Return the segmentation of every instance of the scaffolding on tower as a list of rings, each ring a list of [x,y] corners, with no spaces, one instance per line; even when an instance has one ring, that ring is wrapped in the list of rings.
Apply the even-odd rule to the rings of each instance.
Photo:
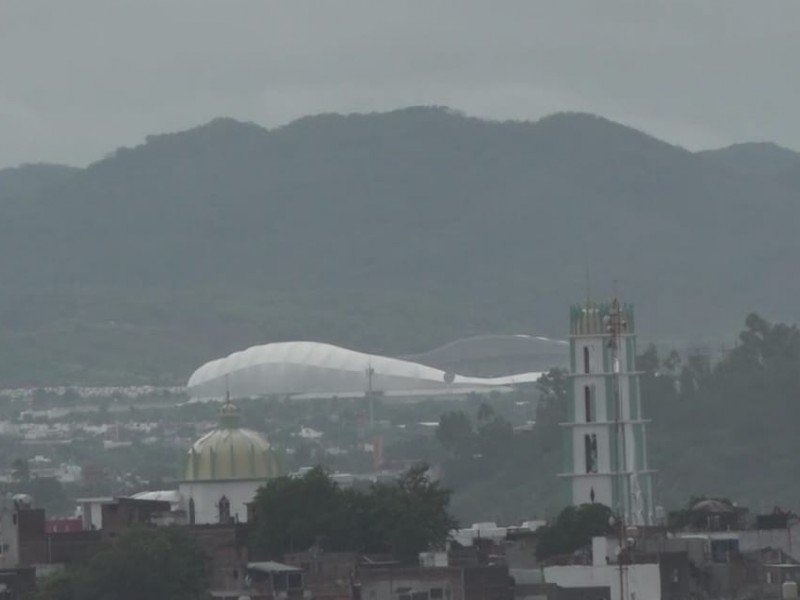
[[[626,596],[627,573],[624,552],[626,524],[632,521],[630,513],[632,505],[630,478],[627,457],[627,449],[621,393],[621,374],[620,349],[622,336],[627,330],[627,322],[622,313],[616,295],[612,301],[609,314],[604,318],[611,361],[615,412],[614,423],[615,438],[614,442],[617,450],[617,458],[615,468],[615,480],[614,484],[617,488],[617,504],[616,509],[618,524],[619,546],[617,559],[619,574],[620,600],[624,600]]]
[[[624,418],[621,394],[621,372],[620,355],[621,337],[627,330],[627,322],[623,315],[617,298],[615,297],[612,301],[609,313],[604,319],[605,330],[608,336],[608,346],[611,360],[614,401],[614,426],[615,438],[614,442],[617,452],[617,458],[615,466],[615,484],[617,488],[617,504],[615,508],[620,516],[627,517],[631,507],[629,475],[628,471],[627,448],[624,424]]]

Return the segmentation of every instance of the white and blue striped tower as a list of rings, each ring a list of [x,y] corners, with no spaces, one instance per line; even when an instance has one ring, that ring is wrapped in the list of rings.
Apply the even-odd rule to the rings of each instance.
[[[636,351],[633,306],[619,304],[616,298],[610,304],[596,304],[589,301],[584,305],[571,307],[570,320],[571,383],[569,389],[567,422],[563,423],[564,431],[564,472],[560,475],[567,483],[568,504],[600,503],[609,507],[630,525],[648,525],[653,523],[653,472],[649,468],[647,460],[645,421],[642,414],[638,373],[635,365]]]

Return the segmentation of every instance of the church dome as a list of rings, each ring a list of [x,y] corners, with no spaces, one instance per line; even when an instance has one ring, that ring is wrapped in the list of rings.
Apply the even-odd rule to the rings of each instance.
[[[183,472],[183,481],[256,480],[264,480],[276,477],[284,474],[282,456],[272,448],[266,438],[257,432],[239,426],[239,411],[234,404],[227,402],[218,410],[220,426],[197,440],[188,452]]]

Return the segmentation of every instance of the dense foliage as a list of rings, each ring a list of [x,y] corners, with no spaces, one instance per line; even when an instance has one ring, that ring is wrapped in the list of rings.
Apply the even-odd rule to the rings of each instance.
[[[578,507],[568,506],[561,511],[555,521],[540,529],[536,552],[538,559],[544,559],[559,555],[570,554],[588,545],[593,537],[597,536],[606,535],[613,532],[614,521],[611,509],[601,504],[585,504]]]
[[[800,418],[800,332],[796,326],[770,323],[754,313],[747,318],[737,344],[714,363],[706,353],[692,353],[683,360],[674,355],[661,359],[655,347],[648,348],[638,363],[643,372],[642,395],[651,425],[649,429],[651,464],[659,470],[658,500],[668,507],[680,506],[689,495],[723,496],[757,511],[770,511],[775,504],[793,507],[799,492],[800,466],[796,458],[796,424]]]
[[[99,552],[86,563],[73,565],[44,581],[35,600],[139,600],[143,598],[150,600],[197,600],[205,597],[209,576],[208,571],[209,559],[197,545],[179,528],[138,528],[125,531],[107,548]]]
[[[0,380],[4,385],[79,382],[182,382],[203,361],[252,344],[291,339],[312,339],[394,354],[421,351],[474,333],[531,332],[561,337],[566,329],[566,306],[576,300],[587,268],[597,282],[621,276],[649,321],[652,336],[681,340],[727,335],[740,315],[756,306],[798,317],[796,266],[800,157],[786,150],[783,172],[753,175],[735,156],[692,153],[600,118],[581,114],[556,115],[534,123],[480,121],[443,109],[418,107],[384,114],[312,117],[272,131],[224,119],[181,133],[152,136],[140,147],[123,149],[82,170],[42,168],[0,172],[0,254],[8,258],[0,266]]]
[[[306,550],[315,545],[334,551],[343,550],[392,555],[400,560],[413,562],[421,551],[442,545],[456,524],[448,512],[450,492],[427,476],[428,467],[422,464],[411,468],[395,482],[371,484],[367,489],[342,488],[334,482],[322,468],[317,467],[300,477],[283,477],[271,481],[257,493],[254,503],[255,531],[253,537],[253,550],[257,555],[276,558],[287,552]]]
[[[506,419],[485,403],[479,405],[474,419],[462,411],[453,411],[442,414],[436,436],[445,453],[442,463],[444,481],[454,490],[453,509],[458,518],[471,522],[493,520],[502,523],[511,523],[548,516],[563,504],[563,495],[556,475],[562,462],[562,429],[558,424],[564,420],[567,378],[566,371],[554,369],[542,377],[535,388],[521,389],[503,398],[504,402],[531,406],[531,420],[515,429]]]

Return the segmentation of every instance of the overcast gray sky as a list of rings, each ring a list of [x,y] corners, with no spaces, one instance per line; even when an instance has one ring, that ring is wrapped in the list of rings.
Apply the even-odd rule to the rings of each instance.
[[[770,140],[800,151],[800,1],[794,0],[608,0],[475,2],[467,0],[324,1],[146,0],[0,0],[0,167],[38,161],[85,165],[119,146],[139,144],[147,134],[190,128],[218,116],[228,116],[272,127],[302,116],[322,112],[364,112],[423,104],[446,105],[477,116],[501,119],[536,119],[555,111],[576,110],[601,114],[695,150],[748,140]]]

